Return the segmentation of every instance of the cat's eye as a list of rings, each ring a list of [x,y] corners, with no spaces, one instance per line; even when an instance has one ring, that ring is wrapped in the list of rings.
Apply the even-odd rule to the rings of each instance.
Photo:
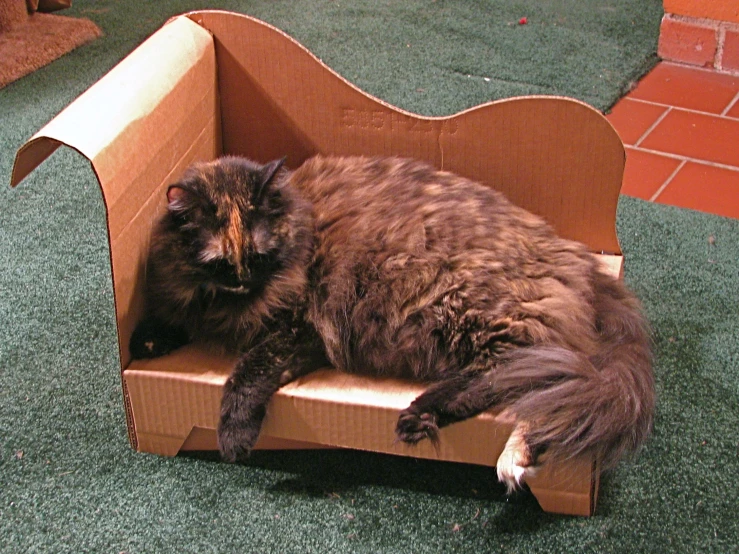
[[[251,231],[251,237],[252,243],[257,254],[265,254],[270,250],[272,239],[271,233],[266,223],[260,222],[254,224]]]

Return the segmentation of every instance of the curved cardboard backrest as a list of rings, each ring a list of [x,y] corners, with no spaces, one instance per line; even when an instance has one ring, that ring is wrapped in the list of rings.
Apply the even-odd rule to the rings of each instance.
[[[101,185],[107,211],[122,367],[129,365],[128,340],[142,310],[143,265],[152,223],[164,207],[166,185],[177,179],[186,166],[196,160],[211,159],[222,153],[244,155],[263,162],[288,155],[288,165],[294,167],[313,154],[401,155],[418,158],[500,189],[514,202],[546,218],[564,236],[583,242],[596,252],[621,253],[615,233],[615,217],[624,164],[624,150],[619,137],[601,114],[579,101],[554,97],[525,97],[494,102],[447,117],[421,117],[399,109],[370,96],[345,81],[289,36],[257,19],[226,12],[204,11],[171,20],[32,138],[17,154],[11,182],[14,186],[61,144],[73,147],[89,159]]]
[[[294,167],[315,153],[407,156],[425,160],[434,165],[482,182],[502,191],[514,202],[544,217],[564,236],[586,243],[594,252],[621,253],[615,231],[615,216],[625,160],[624,146],[612,126],[600,113],[580,101],[558,97],[520,97],[493,102],[447,117],[423,117],[403,111],[361,91],[320,62],[313,54],[280,30],[252,18],[227,12],[207,11],[188,15],[213,33],[216,42],[223,121],[223,152],[246,155],[264,161],[288,155],[288,164]]]

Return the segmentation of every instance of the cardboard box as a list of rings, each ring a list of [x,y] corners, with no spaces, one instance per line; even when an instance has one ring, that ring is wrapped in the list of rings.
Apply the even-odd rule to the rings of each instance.
[[[166,188],[194,161],[212,159],[222,154],[240,154],[263,162],[287,155],[287,166],[296,167],[313,154],[399,155],[418,158],[499,189],[514,202],[546,218],[564,236],[583,242],[601,256],[608,270],[620,276],[623,261],[615,231],[615,217],[625,158],[623,145],[609,123],[597,111],[578,101],[555,97],[522,97],[490,103],[447,117],[430,118],[410,114],[367,95],[338,76],[294,40],[269,25],[246,16],[217,11],[201,11],[174,18],[32,138],[18,152],[11,181],[14,186],[63,143],[89,158],[103,192],[107,213],[124,397],[131,445],[138,450],[172,456],[185,449],[214,449],[221,390],[233,362],[189,346],[161,359],[132,362],[127,347],[132,331],[142,314],[143,269],[152,223],[166,207]],[[271,403],[259,448],[345,447],[435,459],[494,466],[513,425],[492,411],[442,430],[439,450],[425,442],[413,448],[393,442],[397,414],[424,388],[419,384],[344,375],[328,369],[297,380],[281,389]],[[544,468],[528,485],[545,510],[570,514],[592,515],[596,503],[599,474],[595,459]]]

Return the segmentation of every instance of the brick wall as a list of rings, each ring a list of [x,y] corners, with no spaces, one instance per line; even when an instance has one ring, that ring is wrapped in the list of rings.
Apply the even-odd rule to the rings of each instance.
[[[664,0],[665,15],[661,24],[658,53],[663,59],[711,68],[724,72],[739,73],[739,0]]]

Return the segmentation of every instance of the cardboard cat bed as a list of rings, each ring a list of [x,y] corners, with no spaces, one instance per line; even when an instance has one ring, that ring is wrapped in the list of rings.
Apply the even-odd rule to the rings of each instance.
[[[605,270],[620,276],[623,262],[615,230],[615,217],[625,158],[623,145],[603,115],[579,101],[555,97],[521,97],[486,104],[449,117],[431,118],[410,114],[371,97],[345,81],[284,33],[256,19],[221,11],[201,11],[174,18],[27,142],[18,152],[12,176],[14,186],[62,144],[89,158],[103,192],[107,215],[125,407],[131,444],[136,450],[172,456],[183,450],[213,449],[222,387],[234,361],[189,346],[160,359],[131,362],[128,346],[130,336],[142,313],[144,264],[152,223],[166,208],[166,189],[193,161],[212,159],[223,154],[239,154],[263,162],[287,155],[287,165],[294,168],[313,154],[398,155],[422,159],[500,190],[514,202],[546,218],[564,236],[584,243],[601,256]],[[413,447],[393,442],[397,414],[423,390],[422,384],[349,376],[327,369],[289,383],[273,398],[258,448],[343,447],[448,461],[494,466],[514,426],[492,411],[441,430],[438,450],[426,441]],[[589,516],[595,509],[599,479],[597,460],[585,460],[560,466],[547,465],[527,484],[545,511]]]

